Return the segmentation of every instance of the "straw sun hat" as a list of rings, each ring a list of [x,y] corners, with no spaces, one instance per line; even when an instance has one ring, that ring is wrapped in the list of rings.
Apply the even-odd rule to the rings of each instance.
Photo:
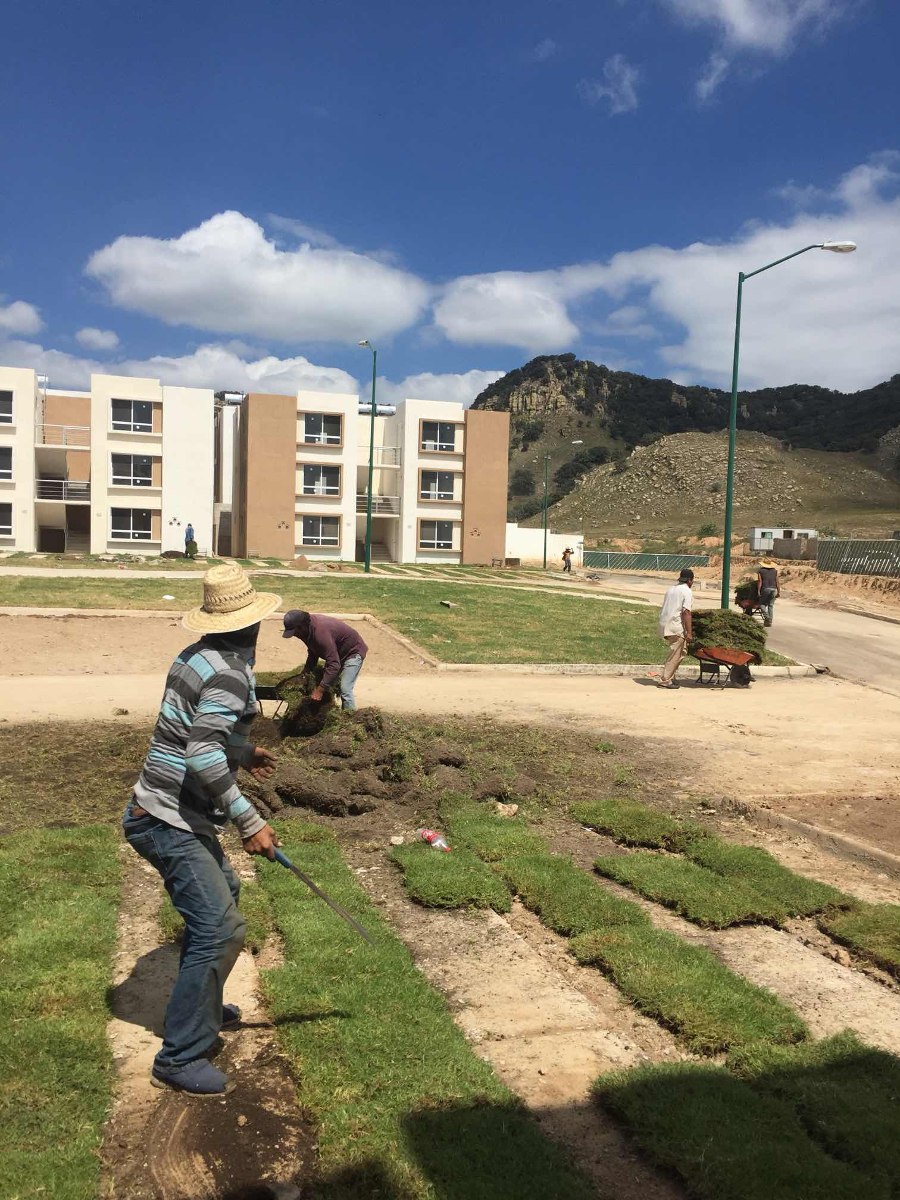
[[[245,572],[237,563],[226,562],[210,568],[203,577],[203,604],[183,616],[182,624],[187,629],[201,634],[233,632],[255,624],[277,609],[281,603],[281,597],[270,593],[256,592]]]
[[[762,567],[771,568],[777,566],[776,562],[770,558],[765,557],[760,560],[759,565]]]

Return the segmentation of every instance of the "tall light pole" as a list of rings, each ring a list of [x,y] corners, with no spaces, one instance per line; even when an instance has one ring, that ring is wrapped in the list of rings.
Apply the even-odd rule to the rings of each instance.
[[[820,249],[840,253],[848,253],[856,250],[856,243],[849,241],[831,241],[809,245],[749,273],[739,272],[737,294],[731,398],[729,429],[723,563],[721,609],[730,608],[730,578],[734,467],[735,455],[737,404],[742,293],[744,281],[813,249]]]
[[[372,519],[374,456],[376,374],[377,362],[377,351],[367,339],[359,342],[359,346],[369,348],[372,352],[372,375],[368,472],[365,545],[364,556],[364,570],[367,574],[371,569]]]
[[[547,565],[548,520],[548,473],[550,454],[544,454],[544,481],[543,504],[543,567],[546,571]]]

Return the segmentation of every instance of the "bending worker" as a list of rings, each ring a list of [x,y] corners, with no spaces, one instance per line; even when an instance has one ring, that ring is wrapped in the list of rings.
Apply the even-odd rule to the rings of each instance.
[[[352,713],[355,709],[354,686],[369,648],[355,629],[338,619],[319,614],[311,614],[303,610],[289,610],[283,617],[285,638],[296,637],[307,645],[308,655],[304,670],[314,670],[321,658],[325,663],[325,670],[321,681],[309,696],[312,700],[319,701],[324,697],[324,688],[333,686],[337,680],[343,709]]]
[[[663,667],[661,676],[657,681],[657,687],[674,688],[678,687],[674,677],[692,636],[692,589],[695,574],[689,569],[681,569],[677,583],[666,591],[659,619],[659,633],[669,646],[669,654]]]
[[[179,972],[165,1014],[163,1045],[153,1062],[151,1084],[199,1095],[223,1095],[235,1085],[208,1057],[221,1030],[238,1026],[242,1015],[235,1005],[223,1005],[223,988],[243,945],[245,922],[237,908],[240,886],[217,837],[228,819],[236,826],[247,854],[273,857],[279,843],[272,829],[243,795],[233,773],[240,764],[259,780],[271,776],[277,763],[271,752],[248,741],[247,732],[257,712],[253,666],[260,620],[280,606],[280,596],[256,592],[241,567],[228,563],[212,567],[203,578],[204,603],[183,617],[184,627],[202,636],[179,654],[169,670],[163,701],[144,765],[123,818],[123,830],[128,843],[159,872],[175,908],[185,920]]]

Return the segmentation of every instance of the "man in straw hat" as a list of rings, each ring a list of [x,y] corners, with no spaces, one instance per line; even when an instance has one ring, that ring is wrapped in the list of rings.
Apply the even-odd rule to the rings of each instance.
[[[777,570],[775,561],[767,557],[760,560],[757,573],[757,580],[760,608],[763,614],[765,626],[770,627],[773,621],[775,599],[781,596]]]
[[[236,825],[247,853],[273,856],[278,843],[274,832],[242,794],[233,772],[242,765],[259,779],[272,774],[276,760],[270,752],[247,741],[249,728],[257,712],[253,666],[261,619],[279,608],[280,596],[256,592],[244,571],[233,562],[212,566],[203,578],[204,603],[184,616],[183,626],[202,636],[179,654],[170,668],[159,715],[143,768],[123,818],[124,834],[130,845],[160,873],[173,904],[185,920],[179,973],[166,1010],[163,1044],[153,1063],[151,1083],[199,1095],[220,1095],[232,1090],[234,1083],[207,1058],[221,1029],[238,1025],[241,1010],[223,1003],[223,988],[243,944],[245,922],[238,910],[239,883],[217,839],[228,818]]]

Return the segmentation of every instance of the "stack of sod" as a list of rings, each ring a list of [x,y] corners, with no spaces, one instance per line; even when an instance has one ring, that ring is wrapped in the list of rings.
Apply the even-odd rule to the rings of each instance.
[[[694,610],[693,617],[693,637],[688,649],[693,654],[698,647],[721,647],[761,655],[765,651],[766,635],[765,628],[758,623],[747,619],[744,615],[721,609]]]
[[[311,693],[320,683],[323,673],[320,667],[314,671],[305,671],[286,678],[276,685],[276,697],[286,705],[286,710],[281,719],[281,733],[283,737],[309,737],[323,731],[332,715],[334,695],[330,688],[326,688],[322,701],[310,700]]]
[[[735,590],[735,602],[738,603],[751,601],[755,604],[759,600],[758,583],[755,576],[745,576],[739,583]]]

